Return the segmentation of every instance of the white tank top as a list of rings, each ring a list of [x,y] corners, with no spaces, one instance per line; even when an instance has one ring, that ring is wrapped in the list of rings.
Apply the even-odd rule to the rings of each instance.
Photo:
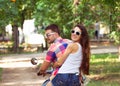
[[[70,54],[60,68],[58,72],[59,73],[78,73],[79,75],[79,67],[81,66],[82,58],[82,48],[80,44],[78,43],[77,43],[79,47],[77,52]]]

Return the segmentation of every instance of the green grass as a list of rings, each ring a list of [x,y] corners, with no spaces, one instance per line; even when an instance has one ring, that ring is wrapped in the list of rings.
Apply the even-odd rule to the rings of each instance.
[[[103,81],[92,81],[86,86],[120,86],[120,84],[115,82]]]
[[[0,68],[0,80],[1,82],[2,72],[2,68]]]
[[[120,86],[120,60],[118,59],[118,55],[116,54],[95,54],[91,56],[90,63],[90,74],[89,76],[91,80],[87,86]]]

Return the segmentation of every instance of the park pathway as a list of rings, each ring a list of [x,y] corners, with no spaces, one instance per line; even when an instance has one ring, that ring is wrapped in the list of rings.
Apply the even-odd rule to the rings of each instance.
[[[37,57],[35,58],[39,59],[39,63],[41,63],[43,61],[43,57],[45,57],[45,51],[44,53],[28,54],[27,55],[23,54],[13,55],[1,57],[0,58],[3,58],[0,61],[0,67],[4,68],[3,69],[2,80],[0,83],[0,86],[41,86],[41,84],[46,78],[47,80],[48,75],[44,77],[40,76],[36,76],[38,75],[36,74],[38,70],[37,66],[31,64],[30,61],[32,57]]]
[[[30,59],[33,57],[37,57],[35,58],[39,59],[39,63],[43,63],[42,62],[45,56],[46,52],[45,50],[43,53],[29,54],[19,54],[7,56],[1,56],[0,59],[0,68],[3,68],[2,81],[0,82],[0,86],[41,86],[41,83],[50,75],[44,76],[46,77],[38,76],[36,74],[38,70],[38,69],[34,64],[33,66],[30,62]],[[116,46],[111,46],[113,45],[108,46],[92,45],[91,48],[91,52],[92,54],[103,53],[116,53],[118,51],[118,47]]]

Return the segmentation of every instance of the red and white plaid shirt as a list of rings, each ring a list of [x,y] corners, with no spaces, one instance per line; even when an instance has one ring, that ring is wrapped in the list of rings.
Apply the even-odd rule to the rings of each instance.
[[[53,64],[56,60],[57,62],[57,58],[61,57],[61,56],[64,52],[69,42],[70,44],[71,40],[60,38],[62,37],[60,37],[56,39],[54,43],[51,44],[48,50],[45,60],[48,62],[53,62]],[[55,75],[57,74],[59,68],[58,68],[54,69],[54,70],[52,74]]]

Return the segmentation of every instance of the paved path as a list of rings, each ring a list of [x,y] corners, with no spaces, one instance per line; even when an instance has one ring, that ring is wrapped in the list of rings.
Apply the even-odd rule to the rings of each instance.
[[[96,54],[109,53],[114,53],[118,52],[118,46],[97,46],[99,47],[95,46],[92,46],[91,51],[92,54]]]
[[[36,74],[38,70],[36,67],[37,66],[35,66],[30,63],[30,59],[33,57],[35,57],[39,59],[39,63],[43,63],[42,62],[45,56],[46,52],[46,51],[42,53],[30,54],[24,55],[26,54],[19,54],[7,56],[2,57],[1,55],[0,59],[1,57],[0,63],[0,67],[4,68],[3,69],[2,80],[0,83],[0,86],[41,86],[41,83],[50,75],[48,75],[45,77],[41,77],[36,75]],[[91,52],[92,54],[105,53],[116,53],[118,51],[118,47],[114,46],[98,46],[95,45],[91,46]]]

